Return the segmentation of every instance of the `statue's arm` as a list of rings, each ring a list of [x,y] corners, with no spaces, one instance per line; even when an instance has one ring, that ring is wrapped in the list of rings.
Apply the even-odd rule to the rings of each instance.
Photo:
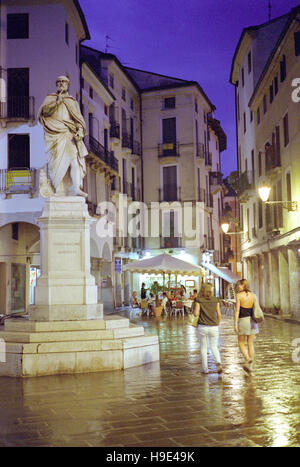
[[[59,96],[56,100],[52,100],[46,99],[44,104],[41,109],[41,115],[46,118],[51,116],[57,109],[61,103],[63,99],[59,99]]]

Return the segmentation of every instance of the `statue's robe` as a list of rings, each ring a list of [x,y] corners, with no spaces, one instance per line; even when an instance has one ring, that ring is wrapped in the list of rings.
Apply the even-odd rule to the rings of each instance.
[[[89,154],[83,140],[75,141],[74,137],[75,133],[79,130],[82,137],[86,136],[86,126],[77,101],[72,97],[68,95],[64,97],[63,101],[54,111],[50,116],[48,106],[55,103],[57,98],[57,94],[48,94],[39,111],[39,122],[43,125],[45,142],[48,154],[48,174],[55,190],[61,182],[62,182],[69,168],[72,161],[76,159],[79,167],[82,181],[86,173],[86,168],[85,157]]]

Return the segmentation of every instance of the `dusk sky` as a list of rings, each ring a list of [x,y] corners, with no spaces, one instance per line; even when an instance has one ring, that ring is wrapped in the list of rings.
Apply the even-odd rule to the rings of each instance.
[[[215,117],[220,120],[227,137],[227,150],[221,154],[221,169],[225,176],[236,169],[236,144],[235,129],[234,88],[229,82],[230,69],[234,52],[243,28],[268,22],[268,0],[94,0],[79,0],[85,15],[92,39],[84,44],[105,52],[107,42],[108,52],[116,55],[123,65],[184,79],[198,81],[216,108]],[[271,19],[289,12],[291,8],[300,4],[300,0],[271,0]],[[107,34],[111,39],[106,40]]]

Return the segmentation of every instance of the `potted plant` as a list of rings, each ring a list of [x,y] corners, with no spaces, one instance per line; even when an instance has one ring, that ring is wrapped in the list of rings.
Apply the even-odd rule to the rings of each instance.
[[[160,293],[167,289],[163,286],[159,285],[157,281],[155,281],[151,286],[150,291],[155,297],[155,306],[153,309],[155,316],[156,317],[160,317],[162,313],[161,299],[159,299],[159,297]]]

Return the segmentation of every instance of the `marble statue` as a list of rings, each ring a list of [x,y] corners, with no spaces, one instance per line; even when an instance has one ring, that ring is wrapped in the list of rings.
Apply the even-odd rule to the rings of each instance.
[[[89,154],[83,140],[86,133],[86,126],[77,100],[68,94],[70,82],[69,78],[65,76],[59,76],[56,82],[57,92],[52,94],[47,95],[39,111],[39,120],[44,129],[44,134],[45,142],[48,154],[48,175],[53,193],[62,196],[88,196],[82,190],[83,179],[86,173],[86,166],[85,157]],[[49,193],[49,186],[45,192]]]

